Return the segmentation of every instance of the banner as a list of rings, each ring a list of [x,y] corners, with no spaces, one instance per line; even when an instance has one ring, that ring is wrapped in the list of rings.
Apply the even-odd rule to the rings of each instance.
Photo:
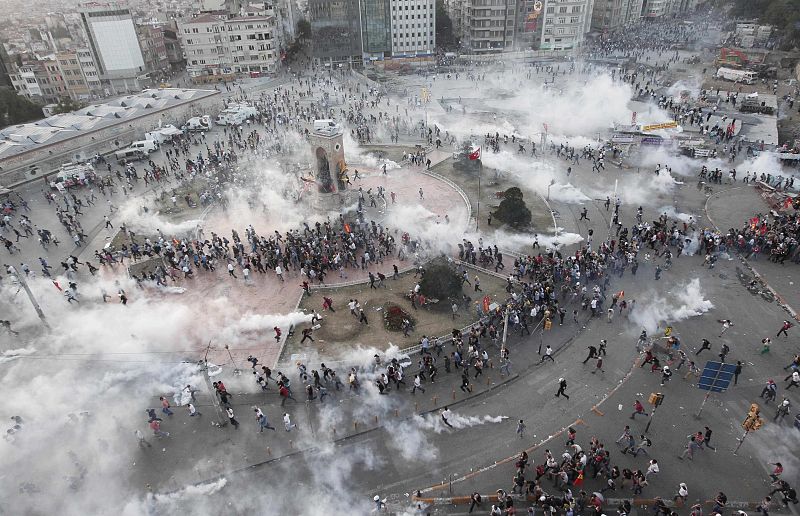
[[[677,121],[668,121],[670,122],[658,123],[660,124],[643,125],[641,131],[650,131],[662,129],[675,128],[677,127]]]

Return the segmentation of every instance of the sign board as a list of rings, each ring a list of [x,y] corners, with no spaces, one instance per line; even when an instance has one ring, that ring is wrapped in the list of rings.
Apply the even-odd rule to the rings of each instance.
[[[733,379],[736,366],[735,364],[712,361],[708,361],[705,366],[698,381],[698,388],[712,392],[724,392],[730,385]]]
[[[612,137],[612,143],[623,144],[634,144],[634,138],[632,135],[620,134],[614,134]]]
[[[663,138],[655,136],[656,137],[643,137],[641,140],[641,144],[650,145],[662,145],[665,141]]]
[[[646,132],[656,130],[663,129],[676,128],[678,124],[676,121],[668,121],[670,122],[658,123],[660,124],[643,125],[641,130]]]

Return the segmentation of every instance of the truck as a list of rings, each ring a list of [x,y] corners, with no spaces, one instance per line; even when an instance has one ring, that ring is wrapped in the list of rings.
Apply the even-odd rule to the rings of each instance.
[[[207,131],[211,129],[211,118],[207,115],[190,118],[181,129],[191,132],[202,131]]]
[[[739,106],[740,111],[744,113],[755,113],[771,115],[774,114],[774,110],[773,106],[767,104],[765,101],[761,101],[756,93],[745,97],[740,103]]]
[[[242,104],[243,105],[231,105],[220,113],[215,120],[215,124],[224,126],[231,125],[240,125],[249,119],[255,117],[258,113],[257,109],[251,106]]]
[[[745,84],[753,84],[757,78],[756,72],[745,70],[738,70],[730,68],[722,67],[717,70],[716,77],[719,78]]]

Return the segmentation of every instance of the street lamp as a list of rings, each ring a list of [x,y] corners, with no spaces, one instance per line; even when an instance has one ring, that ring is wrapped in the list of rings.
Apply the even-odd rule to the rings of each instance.
[[[547,200],[549,203],[550,199],[550,191],[551,187],[555,184],[555,180],[553,179],[552,178],[549,184],[548,183],[547,192]]]
[[[38,316],[46,328],[50,330],[51,328],[45,317],[45,315],[33,294],[26,281],[24,275],[19,274],[15,267],[8,265],[6,267],[7,273],[17,279],[20,285],[25,291]]]

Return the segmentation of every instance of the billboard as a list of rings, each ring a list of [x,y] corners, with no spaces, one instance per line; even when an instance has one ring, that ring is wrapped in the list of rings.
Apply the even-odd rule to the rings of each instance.
[[[536,31],[538,24],[538,17],[540,16],[543,6],[542,2],[538,0],[534,3],[532,11],[528,12],[526,16],[524,27],[525,32],[532,32]]]

